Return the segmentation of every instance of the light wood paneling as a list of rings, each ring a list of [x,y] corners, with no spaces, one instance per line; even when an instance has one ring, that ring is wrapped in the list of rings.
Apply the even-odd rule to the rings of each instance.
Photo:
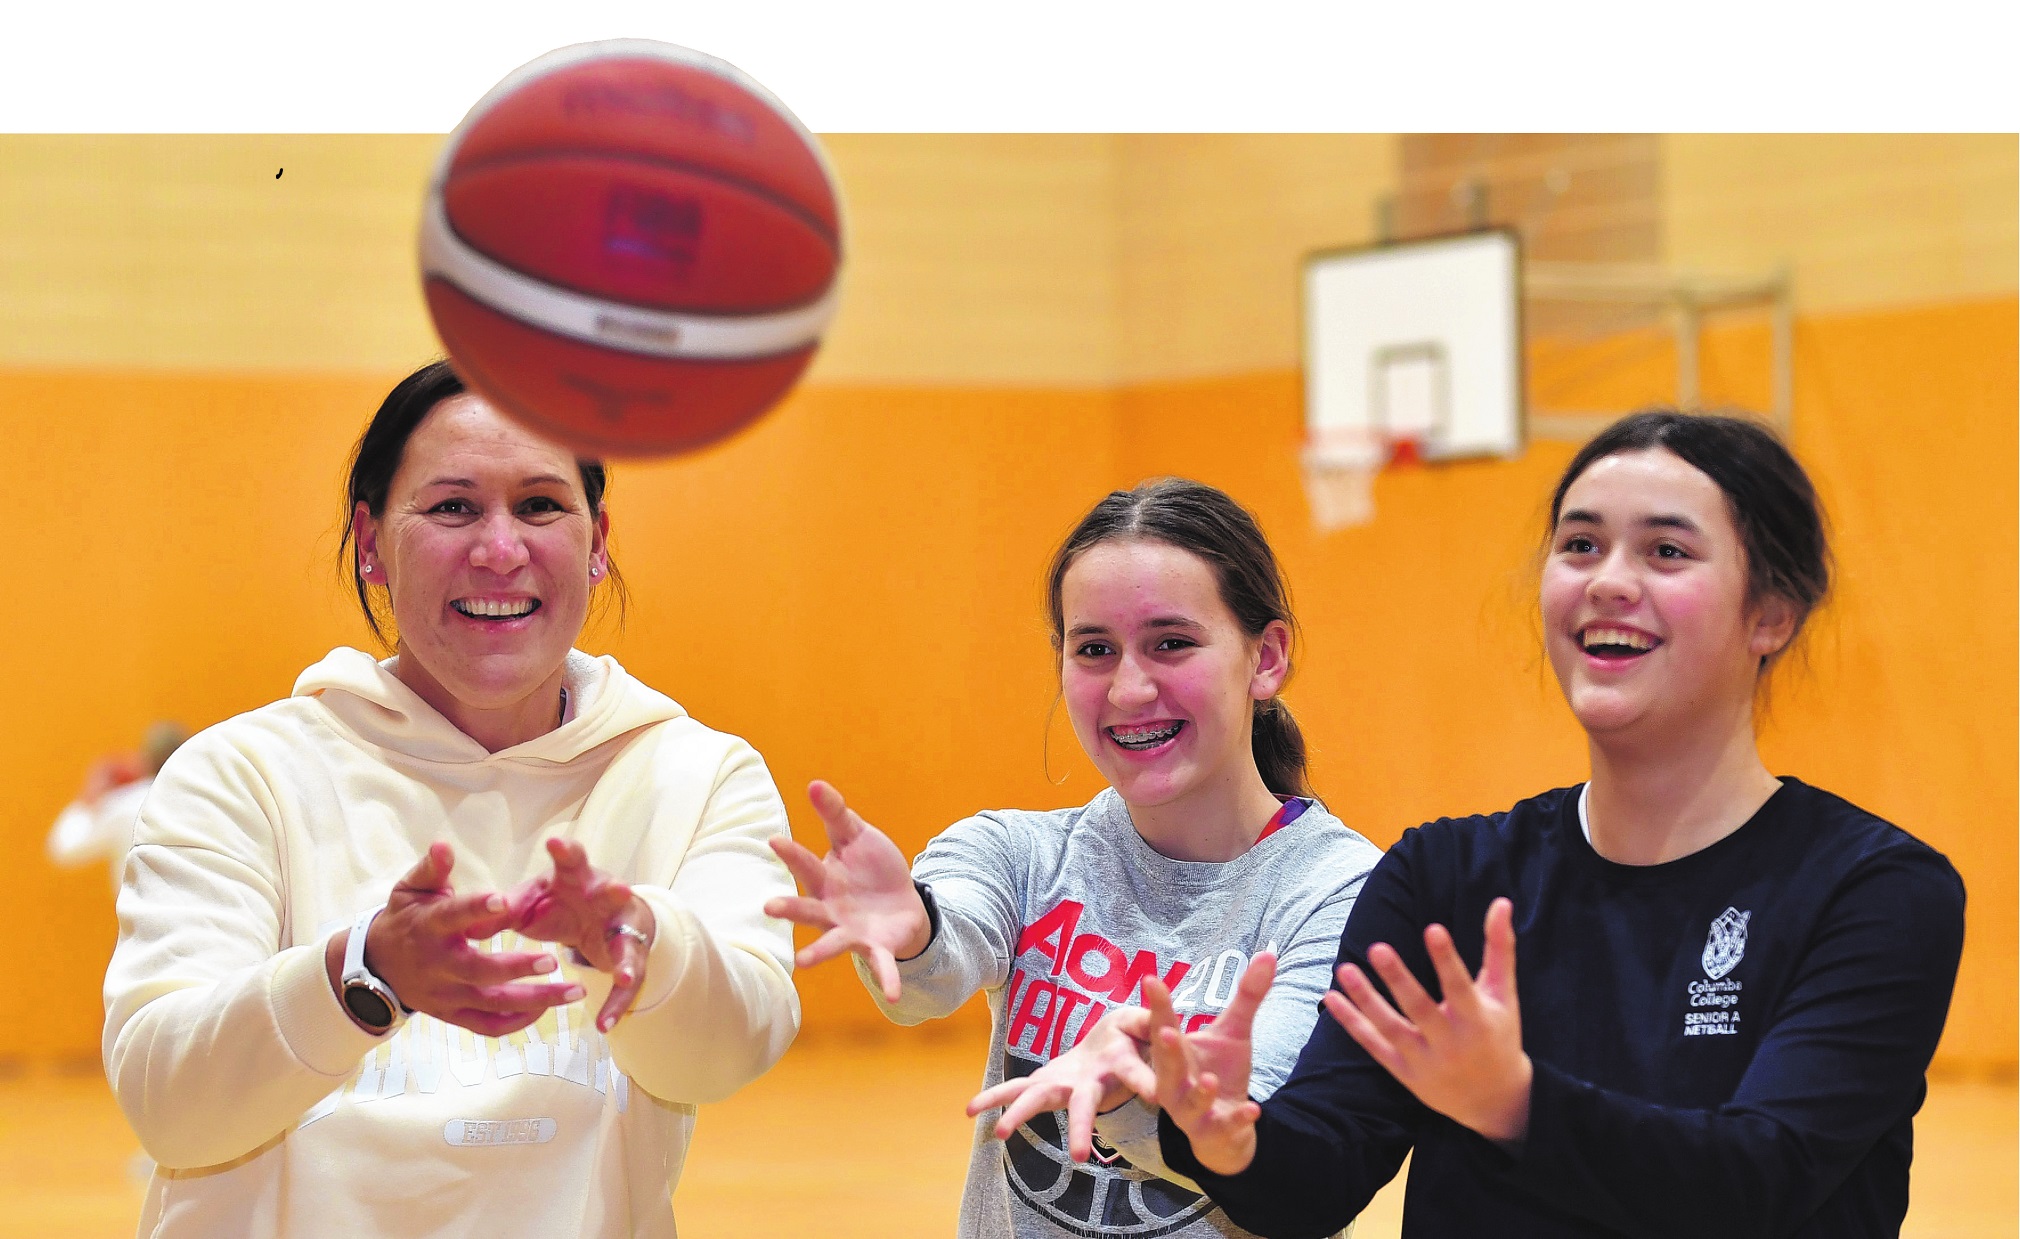
[[[314,372],[401,371],[439,352],[419,294],[414,244],[426,174],[442,139],[432,136],[15,136],[0,137],[0,366]],[[839,135],[828,142],[847,201],[849,247],[844,308],[813,371],[813,381],[1100,386],[1115,378],[1116,275],[1113,138],[1085,135]]]
[[[0,366],[328,371],[408,368],[437,349],[422,306],[416,270],[415,237],[428,165],[441,139],[427,136],[135,135],[38,136],[0,135]]]
[[[1300,356],[1301,258],[1310,251],[1371,242],[1375,237],[1374,204],[1397,183],[1397,141],[1392,135],[1136,135],[1120,140],[1120,374],[1125,383],[1279,369],[1296,365]]]
[[[1425,135],[1412,140],[1437,157],[1408,161],[1394,135],[845,135],[826,138],[847,196],[850,226],[845,307],[813,372],[813,382],[1095,386],[1287,368],[1298,364],[1298,262],[1310,250],[1372,241],[1377,200],[1403,187],[1402,233],[1433,219],[1444,171],[1475,158],[1490,135]],[[402,369],[436,350],[414,279],[413,238],[425,176],[438,136],[254,135],[38,136],[0,136],[0,365],[375,372]],[[1653,140],[1571,135],[1501,152],[1502,206],[1519,215],[1539,256],[1571,244],[1582,256],[1618,258],[1616,241],[1658,234],[1671,265],[1746,272],[1793,261],[1802,304],[1815,310],[2011,293],[2016,284],[2016,148],[2012,136],[1690,135],[1660,138],[1659,208],[1649,220],[1620,214],[1654,173],[1633,153]],[[1532,181],[1570,158],[1563,200],[1545,203]]]
[[[810,376],[813,382],[1105,386],[1115,380],[1117,315],[1115,139],[1101,135],[834,135],[826,139],[847,196],[849,248],[844,309]]]
[[[1567,134],[1408,134],[1400,139],[1401,173],[1395,208],[1395,236],[1405,238],[1460,231],[1482,224],[1514,228],[1522,232],[1525,259],[1544,261],[1653,263],[1660,253],[1659,140],[1655,135]]]
[[[1798,305],[1808,311],[1866,308],[2012,294],[2020,280],[2020,144],[2013,135],[1769,135],[1670,135],[1663,139],[1665,260],[1674,267],[1720,273],[1761,273],[1785,262],[1793,267]]]
[[[1400,139],[1401,178],[1394,207],[1394,237],[1401,239],[1447,234],[1481,226],[1513,229],[1520,237],[1524,262],[1629,264],[1652,268],[1661,256],[1660,138],[1645,134],[1415,134]],[[1532,301],[1524,306],[1522,327],[1528,338],[1568,336],[1581,339],[1645,326],[1658,319],[1657,307]]]

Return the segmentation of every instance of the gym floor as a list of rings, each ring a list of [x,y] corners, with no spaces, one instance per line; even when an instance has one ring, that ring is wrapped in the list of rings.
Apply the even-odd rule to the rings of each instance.
[[[727,1103],[704,1108],[675,1205],[682,1232],[698,1239],[772,1239],[781,1234],[819,1234],[829,1239],[881,1239],[894,1235],[952,1235],[968,1152],[970,1124],[960,1110],[979,1080],[981,1047],[970,1040],[923,1033],[859,1041],[830,1039],[803,1041],[772,1072]],[[131,1175],[138,1147],[93,1064],[69,1070],[24,1069],[0,1081],[0,1238],[121,1239],[132,1235],[142,1187]],[[2016,1177],[2016,1090],[2012,1083],[1937,1078],[1917,1124],[1913,1203],[1902,1234],[1907,1239],[2012,1239],[2020,1229]],[[1401,1177],[1364,1212],[1355,1239],[1391,1239],[1400,1231]]]

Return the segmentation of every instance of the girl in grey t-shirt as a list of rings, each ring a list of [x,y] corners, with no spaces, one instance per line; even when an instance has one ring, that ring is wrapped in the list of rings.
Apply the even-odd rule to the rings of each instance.
[[[798,957],[803,968],[849,951],[888,1016],[905,1025],[949,1014],[980,989],[990,994],[992,1040],[959,1226],[962,1236],[1246,1236],[1198,1187],[1162,1163],[1153,1109],[1116,1088],[1109,1097],[1052,1082],[1044,1064],[1084,1041],[1135,1054],[1112,1013],[1140,1003],[1146,978],[1163,981],[1186,1028],[1206,1029],[1229,1003],[1252,958],[1274,956],[1277,979],[1254,1017],[1252,1093],[1265,1098],[1286,1076],[1314,1024],[1349,908],[1379,853],[1315,800],[1307,784],[1303,740],[1278,695],[1289,675],[1294,622],[1277,562],[1251,516],[1220,490],[1172,478],[1109,494],[1086,515],[1053,557],[1047,601],[1063,696],[1076,736],[1110,786],[1078,809],[984,811],[949,828],[908,868],[897,847],[820,782],[809,790],[832,844],[825,859],[786,839],[773,842],[807,893],[769,902],[766,912],[827,931]],[[1029,1088],[1065,1111],[1040,1111],[1019,1125],[998,1124],[1002,1106]]]

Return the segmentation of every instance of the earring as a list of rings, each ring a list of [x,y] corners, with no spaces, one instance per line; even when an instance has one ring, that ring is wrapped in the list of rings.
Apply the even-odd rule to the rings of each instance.
[[[374,570],[374,566],[368,563],[361,566],[361,573],[366,576],[370,576]]]
[[[592,578],[596,578],[600,576],[600,567],[596,565],[591,565],[589,574]]]

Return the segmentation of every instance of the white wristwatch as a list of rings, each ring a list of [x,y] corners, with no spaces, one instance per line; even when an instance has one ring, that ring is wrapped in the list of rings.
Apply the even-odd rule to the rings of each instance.
[[[387,984],[367,969],[364,960],[365,943],[370,926],[386,905],[382,904],[362,912],[352,927],[346,948],[341,977],[341,999],[348,1012],[362,1025],[374,1033],[388,1032],[408,1011]]]

